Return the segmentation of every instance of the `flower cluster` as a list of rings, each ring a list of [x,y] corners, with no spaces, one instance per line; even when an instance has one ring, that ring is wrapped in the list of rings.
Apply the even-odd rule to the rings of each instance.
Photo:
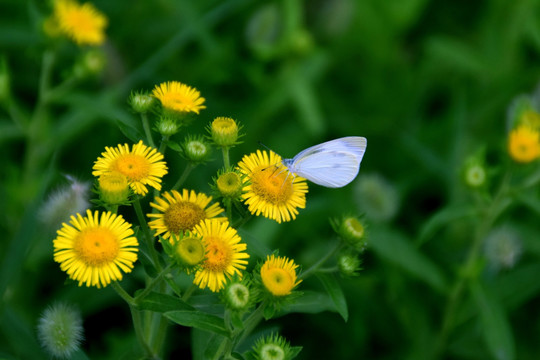
[[[206,136],[187,134],[183,142],[172,138],[205,109],[205,100],[195,88],[176,81],[169,81],[155,86],[152,92],[141,91],[133,92],[128,102],[141,119],[146,138],[105,148],[92,166],[96,192],[100,198],[92,202],[105,210],[87,210],[84,216],[79,213],[71,217],[69,224],[63,223],[54,240],[54,259],[71,279],[81,285],[100,288],[110,285],[133,306],[144,306],[146,297],[167,285],[171,291],[161,294],[168,304],[185,301],[196,287],[217,293],[237,324],[243,324],[242,316],[258,305],[267,319],[275,315],[280,308],[301,295],[296,289],[302,281],[297,262],[287,257],[271,253],[250,268],[251,254],[239,228],[254,216],[262,216],[278,223],[293,221],[305,207],[308,188],[306,179],[291,173],[283,164],[280,156],[272,152],[258,150],[244,156],[235,164],[230,162],[229,149],[240,143],[242,125],[231,117],[217,117],[208,124]],[[211,186],[213,190],[211,195],[185,186],[185,181],[196,166],[207,163],[213,146],[223,153],[223,167],[216,170]],[[124,274],[132,271],[139,258],[145,265],[147,289],[132,299],[118,283]],[[343,220],[338,230],[345,244],[359,252],[365,248],[364,227],[354,216]],[[255,353],[263,358],[274,351],[282,351],[287,359],[296,354],[281,337],[273,336],[256,345]],[[170,159],[175,155],[185,159],[185,169],[173,186],[168,183],[169,165],[178,162]],[[189,277],[193,287],[183,292],[177,282],[180,276]],[[340,267],[352,273],[358,270],[358,263],[340,260]],[[157,131],[163,140],[158,148],[154,145],[152,130]],[[120,210],[125,212],[126,220],[135,216],[139,224],[126,221]],[[172,292],[181,297],[173,301],[168,298]],[[148,205],[146,215],[142,204]],[[136,214],[127,212],[131,206]]]

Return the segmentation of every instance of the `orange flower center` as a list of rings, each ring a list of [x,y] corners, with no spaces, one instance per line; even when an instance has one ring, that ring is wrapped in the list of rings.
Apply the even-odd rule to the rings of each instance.
[[[82,261],[90,266],[101,266],[113,262],[118,256],[120,246],[117,238],[110,230],[103,227],[96,227],[83,230],[75,241],[74,247],[74,251],[78,254]]]
[[[274,204],[279,204],[286,203],[293,193],[293,188],[292,183],[293,177],[286,171],[277,170],[273,167],[265,169],[262,169],[254,172],[251,179],[252,183],[252,192],[259,196],[268,202]]]
[[[215,272],[225,272],[225,271],[231,263],[232,256],[230,247],[223,243],[220,238],[210,237],[205,237],[206,249],[206,259],[203,267],[210,271]]]
[[[145,157],[135,154],[125,154],[117,159],[112,166],[112,169],[117,171],[123,174],[127,177],[132,181],[139,181],[147,177],[150,171],[150,165],[148,161]]]

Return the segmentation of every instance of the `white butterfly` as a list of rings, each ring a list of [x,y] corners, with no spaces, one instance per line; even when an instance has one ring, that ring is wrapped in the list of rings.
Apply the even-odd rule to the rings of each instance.
[[[337,188],[342,187],[350,183],[358,174],[361,162],[367,146],[367,139],[363,137],[344,137],[319,144],[308,148],[297,154],[293,159],[282,159],[283,165],[287,167],[290,172],[305,178],[316,184],[332,188]]]

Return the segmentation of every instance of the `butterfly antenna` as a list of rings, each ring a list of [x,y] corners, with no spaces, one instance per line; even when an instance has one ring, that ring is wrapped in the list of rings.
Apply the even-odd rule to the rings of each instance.
[[[262,146],[268,150],[272,152],[277,155],[278,153],[273,150],[260,141],[258,141],[258,144]]]

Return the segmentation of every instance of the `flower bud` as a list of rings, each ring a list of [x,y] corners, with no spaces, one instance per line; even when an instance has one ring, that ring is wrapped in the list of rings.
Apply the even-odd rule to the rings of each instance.
[[[169,241],[163,241],[161,242],[164,247],[165,251],[175,262],[180,268],[188,273],[190,273],[197,270],[199,265],[204,261],[206,252],[204,245],[201,238],[187,231],[178,236],[172,233]]]
[[[156,124],[156,128],[161,135],[169,137],[179,132],[181,126],[179,122],[175,119],[171,117],[161,116],[159,120],[158,120]]]
[[[240,128],[234,119],[227,117],[216,117],[212,123],[209,130],[213,141],[216,146],[224,148],[231,147],[237,144],[237,140],[239,137],[239,132]]]
[[[354,216],[345,216],[341,219],[337,219],[331,220],[331,224],[334,229],[339,236],[350,246],[355,249],[362,252],[365,248],[367,243],[365,227],[360,220],[360,219]]]
[[[221,173],[215,181],[215,185],[214,187],[217,191],[223,198],[230,199],[235,199],[239,198],[243,191],[244,184],[242,176],[239,172],[232,170]]]
[[[464,163],[462,174],[462,178],[466,185],[472,188],[477,188],[486,187],[488,178],[487,175],[487,170],[485,164],[485,149],[482,149],[475,154],[467,158]]]
[[[250,281],[247,275],[240,280],[236,277],[229,281],[225,287],[220,293],[220,296],[226,307],[234,311],[242,311],[246,310],[254,304],[255,297],[250,287]]]
[[[279,335],[274,333],[261,339],[257,340],[253,347],[252,353],[254,358],[258,360],[289,360],[294,358],[299,352],[301,348],[291,348],[290,344],[286,339]]]
[[[127,177],[119,172],[112,172],[100,176],[98,180],[99,185],[100,197],[102,201],[110,205],[116,205],[125,204],[128,200],[130,194],[130,190]]]
[[[135,112],[140,113],[146,113],[151,110],[155,103],[156,103],[156,99],[150,95],[145,92],[132,92],[127,100],[129,104]]]
[[[202,136],[194,137],[188,135],[184,142],[181,146],[182,150],[182,154],[186,160],[196,164],[202,163],[206,162],[209,158],[211,154],[211,148],[209,144],[204,140]]]
[[[337,261],[337,265],[340,272],[343,276],[350,277],[358,276],[358,273],[361,269],[361,261],[358,257],[358,255],[352,252],[347,252],[339,255]]]
[[[73,308],[67,305],[57,303],[45,310],[41,316],[37,327],[38,337],[42,345],[53,357],[64,358],[69,358],[73,353],[79,349],[83,336],[83,332],[82,321],[79,312]]]
[[[88,76],[96,75],[101,73],[105,67],[106,61],[105,55],[101,49],[93,49],[84,53],[81,58],[74,66],[74,73],[76,77],[80,78],[84,78]]]

